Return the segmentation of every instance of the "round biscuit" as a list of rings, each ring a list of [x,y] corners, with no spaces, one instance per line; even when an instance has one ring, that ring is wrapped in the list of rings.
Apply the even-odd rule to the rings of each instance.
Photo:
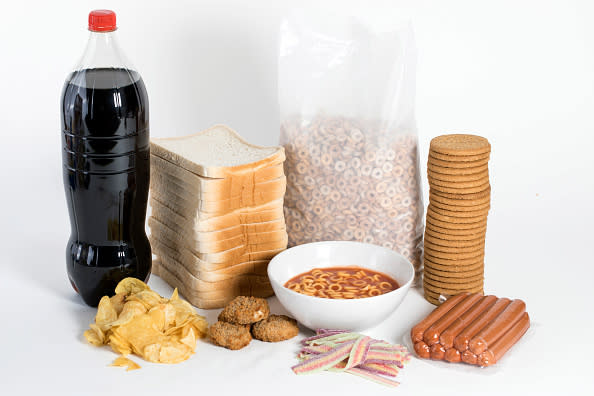
[[[448,134],[435,137],[430,141],[430,151],[447,155],[470,156],[490,153],[491,149],[491,146],[488,140],[484,137],[470,134]]]
[[[480,266],[475,269],[467,271],[451,272],[453,271],[444,271],[436,269],[431,266],[424,265],[424,273],[429,273],[432,277],[449,278],[457,279],[461,278],[465,278],[467,277],[472,278],[478,276],[484,276],[484,266]]]
[[[428,301],[435,305],[441,305],[442,301],[440,301],[440,299],[442,297],[441,293],[436,293],[430,290],[423,288],[423,290],[424,298]],[[447,298],[451,297],[452,296],[446,295],[442,295]]]
[[[437,226],[433,224],[428,220],[426,224],[425,228],[431,230],[435,233],[441,234],[449,236],[459,236],[464,237],[473,236],[470,239],[476,238],[476,235],[486,233],[487,228],[486,223],[480,227],[468,229],[454,229]]]
[[[474,287],[482,284],[484,280],[484,276],[481,274],[473,277],[453,278],[443,278],[434,276],[429,273],[424,273],[423,275],[427,282],[437,287],[453,288],[453,289],[460,285],[460,287]]]
[[[475,188],[483,186],[489,182],[489,176],[487,175],[481,178],[472,180],[446,180],[438,179],[428,175],[428,181],[431,186],[436,186],[442,188],[442,187],[456,189],[462,189]]]
[[[463,199],[457,198],[450,198],[435,194],[435,193],[430,190],[429,199],[430,202],[436,202],[448,205],[459,207],[470,207],[479,206],[490,205],[491,199],[489,195],[475,199],[467,198]]]
[[[439,257],[436,257],[426,251],[424,253],[424,260],[432,263],[436,265],[440,265],[442,270],[447,270],[448,268],[452,268],[452,270],[457,267],[466,267],[468,271],[472,265],[484,265],[484,254],[474,257],[455,259]]]
[[[481,193],[487,190],[491,191],[490,190],[490,185],[487,177],[487,181],[480,185],[475,186],[471,187],[465,187],[461,188],[442,186],[444,185],[438,185],[434,184],[429,181],[429,185],[431,189],[441,193],[450,194],[455,196],[459,196],[476,194]],[[461,199],[465,199],[462,196]]]
[[[441,301],[440,303],[439,299],[434,299],[436,298],[426,295],[424,295],[425,300],[432,304],[437,306],[441,305]]]
[[[463,291],[446,292],[442,290],[437,290],[437,291],[432,287],[431,286],[427,287],[426,288],[424,284],[424,294],[426,299],[428,295],[429,297],[439,301],[441,295],[448,298],[459,294],[463,292]],[[475,291],[483,294],[482,290],[478,290],[480,291]]]
[[[452,161],[443,160],[433,157],[430,151],[428,158],[428,166],[433,166],[440,167],[445,170],[450,169],[473,169],[480,168],[484,166],[488,166],[489,158],[472,161],[458,161],[450,160]]]
[[[434,275],[439,272],[439,275],[435,276],[446,277],[454,277],[474,276],[484,274],[484,267],[480,262],[476,267],[468,266],[457,267],[451,266],[443,266],[448,268],[442,269],[436,269],[434,264],[429,263],[425,261],[424,271],[429,272]],[[441,275],[442,274],[448,275],[447,276]]]
[[[440,276],[428,271],[424,271],[422,275],[429,279],[437,282],[452,283],[457,283],[461,284],[466,283],[470,283],[484,279],[484,273],[480,272],[472,275],[467,276],[451,277],[444,277]]]
[[[468,207],[465,209],[453,211],[452,210],[444,209],[432,203],[427,207],[432,209],[433,212],[445,216],[450,216],[456,218],[477,218],[483,216],[487,216],[489,211],[489,207],[485,208],[476,210],[470,210],[473,208]]]
[[[437,294],[454,296],[458,294],[466,292],[471,293],[483,293],[483,285],[484,287],[483,281],[479,284],[467,287],[453,287],[455,288],[447,287],[441,287],[433,285],[423,280],[423,288]]]
[[[448,167],[436,164],[430,157],[427,164],[427,170],[435,174],[446,176],[448,175],[453,176],[459,176],[480,174],[486,171],[488,172],[488,162],[484,162],[483,164],[472,167],[467,167],[463,168],[459,167]]]
[[[447,221],[441,220],[435,217],[432,212],[428,210],[427,213],[426,220],[427,222],[442,228],[458,230],[461,229],[469,230],[480,229],[486,226],[487,220],[486,215],[482,221],[466,222],[457,222]]]
[[[427,174],[429,179],[438,180],[451,183],[460,183],[479,180],[490,177],[488,170],[483,171],[478,173],[470,174],[462,174],[464,175],[456,174],[444,174],[436,172],[431,169],[427,169]]]
[[[490,158],[490,152],[488,153],[473,155],[460,155],[444,154],[431,150],[429,152],[429,156],[436,159],[447,162],[467,162],[484,161],[488,161]]]
[[[441,290],[443,292],[452,293],[467,292],[474,291],[483,290],[484,286],[484,280],[466,283],[448,283],[432,281],[431,279],[425,278],[423,284],[432,288]]]
[[[482,239],[484,240],[486,234],[485,230],[480,230],[475,233],[471,234],[463,235],[454,235],[449,232],[445,232],[436,231],[432,225],[428,224],[425,228],[425,235],[428,235],[436,239],[441,239],[452,242],[457,241],[465,242]]]
[[[429,202],[432,206],[444,210],[451,212],[470,212],[470,213],[482,211],[490,209],[490,201],[482,204],[476,205],[468,205],[466,206],[445,204],[441,202],[430,198]]]
[[[477,261],[473,264],[460,265],[456,264],[439,264],[433,263],[430,257],[425,257],[424,262],[424,266],[425,270],[434,271],[441,271],[445,273],[450,273],[454,275],[459,274],[470,273],[480,271],[484,271],[484,260]]]
[[[447,212],[429,205],[427,211],[427,215],[433,218],[433,219],[448,223],[461,224],[471,224],[475,223],[486,222],[488,212],[481,213],[475,216],[462,216],[461,213],[453,212],[456,214],[448,214]]]
[[[475,293],[480,292],[482,293],[484,285],[484,282],[480,282],[475,284],[463,285],[452,285],[452,287],[446,286],[439,286],[435,284],[425,281],[427,282],[423,282],[423,287],[430,290],[434,291],[434,292],[438,290],[442,293],[453,294],[457,294],[466,292]]]
[[[429,255],[435,258],[440,258],[453,260],[457,260],[468,259],[484,255],[484,246],[478,246],[466,248],[449,248],[431,244],[432,243],[426,243],[424,247],[425,254]]]
[[[424,243],[424,247],[437,252],[446,253],[452,253],[457,254],[468,253],[480,250],[484,250],[485,245],[483,239],[476,244],[468,246],[464,246],[446,245],[449,241],[443,241],[438,244],[430,240],[425,239]]]
[[[436,196],[450,199],[451,200],[468,200],[484,202],[485,199],[490,199],[491,188],[489,184],[486,189],[472,193],[468,192],[454,191],[453,193],[451,192],[444,191],[440,189],[431,188],[433,186],[430,186],[430,193]]]
[[[428,242],[434,245],[449,247],[463,248],[479,246],[484,246],[485,240],[485,236],[480,237],[475,239],[463,240],[451,240],[447,239],[447,235],[440,238],[432,235],[425,231],[424,240],[426,244]]]
[[[428,245],[424,245],[424,253],[432,258],[437,259],[441,259],[457,261],[462,260],[475,258],[479,257],[484,256],[484,248],[485,247],[481,246],[470,251],[452,252],[443,252],[434,248],[431,244],[426,244]]]

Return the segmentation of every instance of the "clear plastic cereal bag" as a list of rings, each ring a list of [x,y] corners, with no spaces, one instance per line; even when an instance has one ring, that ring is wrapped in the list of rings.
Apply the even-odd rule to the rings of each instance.
[[[321,18],[317,21],[300,15],[293,15],[283,21],[281,28],[279,64],[279,96],[281,121],[280,140],[286,151],[285,173],[288,179],[285,200],[285,216],[290,246],[321,240],[346,240],[367,242],[394,249],[410,259],[418,273],[421,265],[423,225],[423,209],[414,111],[415,67],[416,58],[411,24],[392,24],[389,31],[375,30],[353,19]]]

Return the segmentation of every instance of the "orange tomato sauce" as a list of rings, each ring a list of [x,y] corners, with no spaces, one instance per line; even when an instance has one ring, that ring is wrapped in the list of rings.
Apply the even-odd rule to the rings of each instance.
[[[326,268],[315,268],[307,272],[297,275],[285,283],[285,287],[302,294],[324,298],[337,299],[353,299],[371,297],[387,293],[399,288],[397,281],[383,273],[365,268],[357,267],[328,267]]]

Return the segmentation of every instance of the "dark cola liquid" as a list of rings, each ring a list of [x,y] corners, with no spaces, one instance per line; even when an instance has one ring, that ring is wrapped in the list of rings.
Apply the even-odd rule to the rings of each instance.
[[[63,91],[61,108],[62,118],[63,177],[71,224],[71,235],[67,245],[66,258],[68,276],[73,286],[87,304],[95,307],[103,295],[113,295],[115,287],[122,278],[131,276],[147,281],[151,269],[151,248],[145,232],[145,221],[149,184],[149,128],[148,99],[144,84],[138,73],[123,69],[88,69],[73,73],[67,80]]]

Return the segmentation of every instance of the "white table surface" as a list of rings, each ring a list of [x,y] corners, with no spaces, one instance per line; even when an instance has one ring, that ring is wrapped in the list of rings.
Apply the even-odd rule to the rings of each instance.
[[[185,362],[175,365],[152,364],[133,357],[143,368],[132,372],[108,366],[117,355],[108,347],[96,348],[86,343],[81,334],[94,319],[95,309],[85,306],[67,282],[62,260],[61,247],[49,233],[35,233],[31,240],[14,241],[14,254],[4,269],[0,284],[2,358],[0,362],[0,395],[37,394],[81,395],[120,394],[158,395],[191,392],[198,395],[217,391],[221,394],[302,395],[305,390],[318,394],[397,394],[408,395],[431,394],[490,394],[494,395],[559,394],[593,394],[592,373],[592,292],[588,288],[592,278],[580,273],[585,262],[583,245],[573,233],[563,241],[540,240],[535,249],[525,248],[535,242],[527,236],[522,240],[488,238],[486,291],[502,296],[523,298],[531,315],[533,326],[525,338],[494,367],[483,369],[413,359],[400,374],[401,385],[396,391],[348,374],[323,373],[309,376],[295,376],[291,370],[300,339],[312,333],[302,327],[299,336],[289,341],[273,344],[254,341],[243,350],[230,351],[200,339],[195,355]],[[391,342],[402,342],[404,334],[434,307],[423,299],[420,289],[411,289],[401,306],[384,323],[364,333]],[[155,275],[148,284],[166,297],[173,289]],[[220,310],[199,311],[213,324]],[[272,312],[285,313],[275,297],[269,299]],[[553,242],[566,248],[555,251],[546,250]]]

